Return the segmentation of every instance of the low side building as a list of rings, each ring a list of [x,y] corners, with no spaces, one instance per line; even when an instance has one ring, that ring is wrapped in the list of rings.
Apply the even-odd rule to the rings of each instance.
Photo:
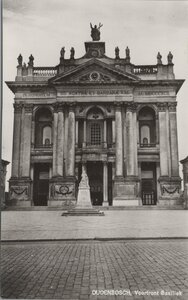
[[[81,58],[75,58],[75,50],[71,47],[70,58],[65,58],[65,48],[61,48],[59,64],[55,66],[44,67],[34,66],[34,57],[30,55],[28,65],[24,64],[21,54],[18,58],[17,75],[14,81],[6,83],[15,96],[14,111],[14,124],[12,174],[10,181],[10,205],[26,206],[39,205],[58,206],[75,204],[78,184],[83,163],[86,167],[91,191],[91,197],[93,205],[133,206],[146,205],[171,206],[180,204],[181,179],[179,173],[176,109],[177,104],[176,96],[184,81],[179,79],[175,79],[171,51],[167,57],[167,64],[162,63],[162,56],[158,52],[156,65],[136,65],[131,62],[130,51],[127,46],[124,57],[120,59],[118,46],[112,59],[105,54],[105,43],[92,36],[93,40],[85,43],[85,52]]]
[[[183,167],[183,191],[184,205],[187,210],[188,208],[188,155],[186,158],[180,161]]]
[[[5,160],[1,160],[0,167],[0,194],[1,204],[1,208],[4,209],[6,205],[5,200],[5,192],[6,180],[7,166],[9,163],[9,162]]]

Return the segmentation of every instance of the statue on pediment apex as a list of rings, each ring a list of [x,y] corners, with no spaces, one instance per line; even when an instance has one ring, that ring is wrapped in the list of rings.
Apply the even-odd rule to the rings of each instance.
[[[103,26],[100,22],[98,28],[97,25],[93,25],[95,26],[93,28],[92,23],[90,23],[91,31],[91,36],[94,42],[95,41],[99,41],[100,39],[100,28]]]

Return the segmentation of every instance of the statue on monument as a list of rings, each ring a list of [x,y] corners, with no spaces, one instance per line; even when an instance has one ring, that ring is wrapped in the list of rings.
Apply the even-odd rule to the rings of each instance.
[[[98,28],[97,25],[93,25],[95,26],[93,28],[92,23],[90,23],[91,31],[91,36],[94,42],[95,41],[99,41],[100,39],[100,28],[103,26],[100,22]]]
[[[83,164],[82,168],[82,172],[80,184],[81,187],[87,187],[88,189],[89,185],[88,178],[85,167]]]

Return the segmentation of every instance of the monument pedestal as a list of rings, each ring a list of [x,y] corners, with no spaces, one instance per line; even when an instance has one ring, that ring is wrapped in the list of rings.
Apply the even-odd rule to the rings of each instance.
[[[78,191],[78,195],[77,202],[74,208],[71,208],[66,211],[65,210],[62,214],[62,216],[84,216],[97,215],[101,216],[104,215],[104,212],[102,212],[94,208],[93,207],[91,203],[90,190],[89,184],[88,182],[88,178],[85,170],[83,166],[82,173],[82,178],[79,185]]]

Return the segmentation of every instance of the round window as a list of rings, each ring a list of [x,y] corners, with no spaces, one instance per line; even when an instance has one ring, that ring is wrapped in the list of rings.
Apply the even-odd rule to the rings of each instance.
[[[95,81],[99,80],[100,76],[98,72],[92,72],[90,75],[90,79],[94,81]]]

